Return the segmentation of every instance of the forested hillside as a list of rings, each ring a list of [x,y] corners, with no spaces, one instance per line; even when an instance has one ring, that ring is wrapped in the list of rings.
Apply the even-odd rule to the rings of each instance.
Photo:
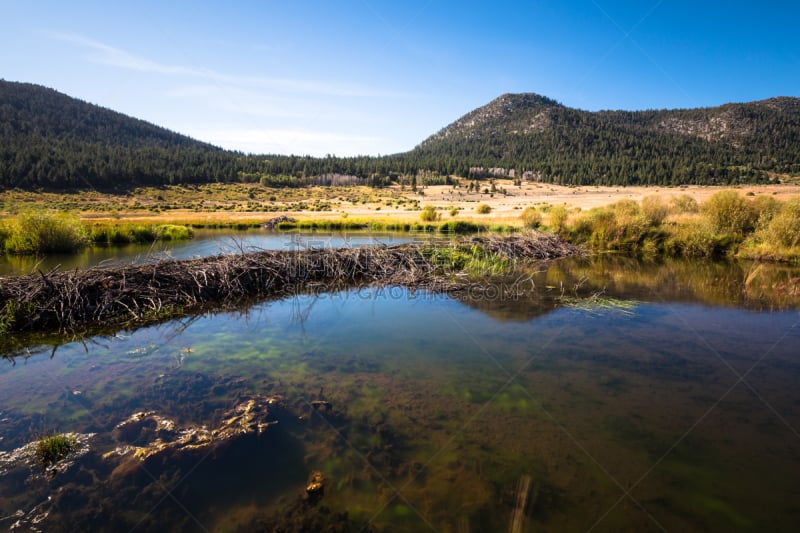
[[[127,189],[142,185],[243,181],[258,181],[271,186],[297,186],[360,182],[379,187],[417,174],[422,182],[448,182],[451,176],[478,178],[502,176],[565,184],[633,185],[724,184],[773,180],[786,175],[800,176],[800,98],[778,98],[743,104],[729,104],[709,109],[587,112],[566,107],[553,100],[536,94],[506,94],[471,112],[434,135],[409,152],[381,157],[320,158],[290,155],[248,155],[227,151],[133,118],[73,98],[44,87],[0,80],[0,188],[98,189]]]
[[[437,169],[443,172],[465,173],[468,167],[515,169],[518,176],[527,170],[534,179],[565,184],[599,184],[616,185],[639,184],[727,183],[767,180],[772,173],[800,174],[800,98],[777,98],[744,104],[729,104],[713,108],[678,110],[588,112],[565,107],[552,100],[533,94],[507,94],[468,114],[431,137],[405,156],[417,166]]]
[[[91,188],[127,188],[135,185],[190,182],[227,181],[236,177],[234,154],[131,117],[69,97],[54,90],[35,85],[0,81],[0,187]]]

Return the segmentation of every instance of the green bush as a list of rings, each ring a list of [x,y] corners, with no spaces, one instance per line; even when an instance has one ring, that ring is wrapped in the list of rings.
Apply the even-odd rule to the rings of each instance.
[[[56,213],[41,211],[32,211],[19,214],[8,226],[8,232],[4,240],[4,247],[7,252],[15,254],[54,253],[63,253],[74,252],[85,246],[88,242],[86,231],[81,224],[78,216],[67,213]]]
[[[800,199],[792,199],[781,205],[779,211],[773,216],[765,227],[759,231],[759,238],[764,242],[777,244],[788,247],[794,247],[800,245]]]
[[[479,214],[489,214],[492,210],[492,209],[488,204],[482,203],[483,204],[479,204],[476,208],[476,213]]]
[[[439,226],[439,232],[442,233],[467,234],[480,232],[482,226],[469,222],[460,220],[458,221],[449,221],[444,223]]]
[[[193,234],[192,230],[189,227],[180,225],[162,225],[157,227],[157,233],[160,239],[165,241],[178,240],[187,240],[192,238]]]
[[[756,226],[761,228],[765,227],[778,212],[781,208],[781,203],[771,196],[763,195],[759,195],[752,201],[752,205],[757,215],[757,221]]]
[[[520,216],[523,222],[523,225],[527,228],[534,229],[538,228],[541,224],[542,220],[542,215],[539,210],[532,206],[527,206],[523,211]]]
[[[10,235],[10,230],[5,222],[0,222],[0,254],[5,248],[5,243]]]
[[[752,204],[746,199],[739,195],[736,191],[729,190],[716,193],[704,204],[703,209],[715,233],[724,234],[743,235],[753,230],[758,216]]]
[[[580,215],[569,230],[570,238],[576,242],[587,244],[593,248],[604,249],[638,249],[648,234],[651,224],[637,203],[631,200],[624,200],[605,207],[594,208]]]
[[[420,220],[427,222],[431,222],[436,221],[440,219],[440,214],[437,212],[435,207],[428,205],[423,208],[420,215]]]
[[[562,205],[557,206],[549,208],[550,225],[551,229],[555,231],[560,231],[562,230],[567,219],[569,214],[567,208]]]

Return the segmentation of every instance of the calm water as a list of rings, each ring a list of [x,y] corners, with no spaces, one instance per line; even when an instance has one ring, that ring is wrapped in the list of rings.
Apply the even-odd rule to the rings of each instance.
[[[396,288],[352,291],[263,303],[238,313],[204,316],[85,341],[30,348],[28,356],[0,366],[0,450],[11,452],[45,431],[92,433],[88,451],[63,473],[45,477],[38,466],[0,465],[0,528],[38,520],[41,530],[186,531],[252,531],[284,524],[334,523],[364,531],[661,531],[795,531],[800,517],[800,271],[783,267],[679,262],[655,265],[605,259],[588,262],[562,262],[469,295],[437,296]],[[282,395],[285,406],[271,414],[272,425],[259,437],[249,435],[212,449],[171,451],[142,460],[105,454],[122,445],[152,444],[156,429],[128,432],[113,428],[137,411],[154,411],[182,428],[221,428],[233,407],[260,395]],[[300,499],[314,470],[325,476],[325,494],[315,506]],[[311,407],[311,401],[329,401],[330,409]]]
[[[41,257],[0,255],[0,275],[20,275],[35,272],[39,269],[45,272],[56,268],[62,270],[83,269],[96,266],[109,266],[135,264],[167,258],[184,259],[214,255],[222,253],[233,253],[263,249],[296,249],[356,246],[379,244],[397,244],[429,236],[406,233],[379,233],[362,231],[340,232],[293,232],[279,233],[258,229],[241,231],[229,230],[208,230],[200,229],[194,231],[194,238],[186,241],[160,242],[149,244],[136,244],[121,246],[89,247],[76,254],[52,255]]]

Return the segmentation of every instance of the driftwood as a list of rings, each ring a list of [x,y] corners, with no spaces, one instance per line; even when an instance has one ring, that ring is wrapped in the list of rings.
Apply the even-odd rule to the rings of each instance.
[[[109,269],[98,268],[0,278],[0,328],[6,333],[29,331],[52,331],[73,332],[100,325],[119,325],[163,319],[193,313],[211,306],[232,306],[250,299],[269,296],[278,297],[311,290],[328,290],[364,285],[395,285],[442,290],[452,286],[458,272],[448,272],[432,257],[431,248],[459,246],[493,252],[511,260],[537,260],[558,258],[578,253],[578,249],[552,235],[534,232],[503,237],[474,237],[468,240],[442,243],[414,243],[380,247],[263,251],[215,256],[189,260],[167,260],[143,265]]]

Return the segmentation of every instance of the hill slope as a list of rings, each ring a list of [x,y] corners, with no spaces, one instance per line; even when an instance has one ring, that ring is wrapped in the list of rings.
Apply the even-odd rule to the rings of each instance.
[[[800,99],[783,97],[742,104],[727,104],[720,107],[680,110],[626,111],[590,112],[569,108],[547,98],[533,94],[506,94],[454,122],[426,140],[407,155],[423,166],[441,167],[442,162],[457,162],[484,169],[499,168],[530,172],[529,176],[545,181],[582,184],[642,184],[727,183],[768,179],[770,173],[800,174]]]
[[[191,181],[204,182],[231,179],[235,176],[232,154],[210,145],[107,109],[81,101],[42,86],[0,80],[0,187],[125,188],[135,185]]]
[[[769,180],[784,174],[800,175],[800,98],[780,98],[704,109],[590,112],[568,108],[549,98],[534,94],[505,94],[447,126],[409,152],[382,157],[326,158],[282,155],[248,156],[216,147],[40,86],[0,80],[0,188],[98,189],[130,189],[137,186],[243,180],[258,181],[279,186],[299,186],[364,178],[364,182],[379,186],[406,175],[422,172],[422,182],[449,182],[451,175],[477,177],[507,175],[563,184],[726,184]]]

